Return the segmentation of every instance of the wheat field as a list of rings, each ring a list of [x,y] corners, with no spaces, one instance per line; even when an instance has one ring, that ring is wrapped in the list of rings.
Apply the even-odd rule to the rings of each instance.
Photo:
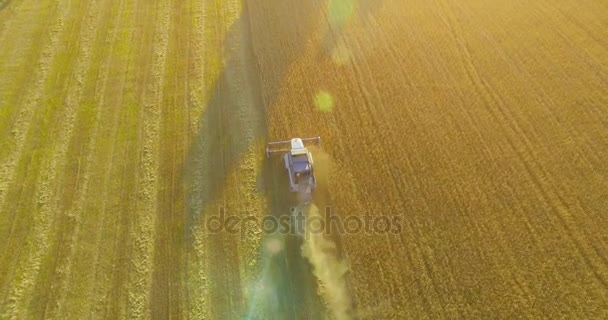
[[[133,0],[0,0],[0,319],[164,318],[221,319],[608,319],[608,2],[596,0],[575,1],[337,0]],[[320,217],[326,207],[342,221],[354,217],[389,218],[399,222],[399,233],[352,232],[318,236],[268,234],[254,223],[236,233],[210,232],[207,223],[218,212],[259,221],[268,215],[287,216],[293,204],[280,161],[265,159],[264,145],[271,140],[321,136],[322,146],[313,150],[321,184],[305,214]]]

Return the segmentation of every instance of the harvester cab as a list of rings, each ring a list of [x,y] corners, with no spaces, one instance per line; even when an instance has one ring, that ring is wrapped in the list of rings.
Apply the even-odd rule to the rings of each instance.
[[[294,138],[290,140],[278,141],[268,143],[266,149],[266,154],[268,158],[277,153],[283,153],[283,161],[289,177],[290,187],[290,192],[297,192],[305,196],[305,202],[309,201],[313,191],[316,187],[316,178],[314,172],[314,162],[311,152],[306,148],[306,144],[311,143],[320,144],[320,137],[312,138]],[[289,146],[289,148],[284,147]]]

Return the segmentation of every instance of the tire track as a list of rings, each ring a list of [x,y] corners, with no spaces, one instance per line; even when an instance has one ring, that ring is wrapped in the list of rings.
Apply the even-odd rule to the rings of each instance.
[[[535,190],[546,205],[553,209],[559,219],[560,228],[566,232],[576,246],[579,253],[594,273],[599,283],[608,289],[608,282],[603,277],[599,271],[602,268],[597,265],[596,258],[602,256],[597,254],[593,259],[588,256],[589,254],[581,242],[585,242],[584,237],[578,234],[577,230],[568,223],[565,217],[568,206],[560,194],[551,192],[550,185],[555,185],[550,176],[542,166],[535,154],[531,143],[528,139],[525,131],[518,125],[524,120],[514,118],[514,115],[507,110],[498,108],[500,114],[493,113],[496,122],[501,123],[500,118],[506,118],[509,129],[503,128],[512,148],[516,153],[527,172],[531,180],[536,186]],[[488,95],[494,105],[500,106],[505,104],[497,93],[475,71],[473,79],[479,80],[478,87]],[[522,142],[526,148],[525,153],[517,148],[517,139],[512,136],[516,135],[523,138]],[[526,155],[533,158],[534,166],[530,165],[526,159]],[[548,184],[544,183],[548,180]],[[557,204],[553,201],[557,200]]]
[[[553,126],[559,129],[567,124],[567,130],[560,130],[561,132],[574,134],[577,140],[582,142],[585,141],[583,132],[569,123],[563,123],[555,112],[551,107],[560,105],[539,82],[534,81],[534,77],[524,64],[525,57],[517,54],[510,54],[503,49],[488,30],[482,29],[480,31],[488,42],[492,42],[496,51],[503,61],[507,62],[519,72],[529,78],[527,84],[533,87],[532,93],[538,98],[538,101],[545,111],[545,115],[552,121]],[[468,18],[472,19],[474,17],[470,14],[475,12],[473,8],[461,7],[459,13],[466,16],[468,13]],[[600,157],[593,148],[585,148],[585,154],[593,155],[597,163],[601,162]],[[558,65],[559,61],[553,59],[552,55],[546,53],[543,58],[555,61],[554,65]],[[578,153],[584,161],[588,164],[591,170],[594,166],[580,153]],[[534,135],[537,139],[540,134],[534,126],[529,126],[533,131]],[[560,33],[557,33],[565,42],[569,41]],[[562,72],[563,78],[568,79],[568,73]],[[587,60],[577,55],[586,65]],[[576,85],[574,81],[569,81],[569,84]],[[555,15],[543,15],[552,17]],[[588,145],[585,143],[583,147]],[[542,7],[537,10],[542,10]],[[588,66],[593,69],[591,65]]]
[[[391,163],[384,153],[379,151],[383,149],[383,146],[394,140],[389,136],[390,132],[396,132],[392,129],[382,129],[389,121],[380,118],[384,115],[390,115],[385,110],[385,105],[382,95],[378,89],[374,80],[373,74],[366,63],[350,63],[350,71],[355,77],[358,88],[368,112],[356,115],[361,118],[365,116],[369,119],[360,121],[362,123],[370,123],[364,127],[372,128],[375,133],[371,136],[381,137],[370,141],[367,145],[373,150],[379,150],[374,154],[372,163],[377,164],[381,171],[389,175],[392,187],[386,189],[391,190],[398,190],[398,194],[392,195],[390,203],[394,203],[396,207],[403,208],[407,207],[401,199],[407,199],[407,195],[401,192],[404,188],[400,187],[402,183],[388,166]],[[426,292],[420,297],[424,303],[426,312],[434,317],[447,315],[443,306],[445,302],[440,301],[438,305],[431,302],[440,299],[438,288],[433,276],[435,270],[430,269],[429,258],[421,247],[425,240],[420,238],[414,240],[414,248],[415,252],[410,257],[410,261],[416,261],[420,263],[411,265],[412,270],[422,269],[424,276],[418,280],[417,284],[421,289],[430,287],[433,293]],[[356,36],[352,42],[351,48],[356,52],[363,52],[362,46]],[[412,162],[407,160],[410,156],[405,156],[410,171],[413,172]],[[430,208],[424,197],[419,198],[423,203],[423,207]],[[400,150],[397,146],[391,148],[387,146],[387,150]],[[391,239],[386,238],[389,248]],[[420,158],[420,155],[413,155],[412,158]],[[377,105],[372,101],[378,101]]]
[[[528,153],[532,156],[540,171],[541,175],[537,181],[549,181],[551,186],[555,186],[559,185],[565,189],[570,189],[566,184],[559,184],[554,180],[553,176],[539,158],[538,153],[534,152],[537,148],[534,147],[540,143],[535,143],[530,139],[524,139],[528,148]],[[516,124],[516,129],[521,133],[523,137],[535,137],[537,140],[539,134],[533,125],[523,115],[519,114],[513,110],[505,109],[505,114],[512,119],[512,123]],[[535,89],[536,95],[540,101],[548,101],[556,105],[555,100],[540,86],[531,81]],[[548,193],[553,189],[560,202],[562,208],[573,207],[567,202],[565,191],[560,191],[554,188],[549,188]],[[595,154],[593,149],[585,148],[587,152],[583,153],[577,151],[577,155],[587,164],[589,170],[593,170],[594,166],[588,161],[584,155],[594,155],[599,162],[599,157]],[[556,125],[560,125],[560,122],[554,111],[550,109],[546,103],[540,103],[546,112],[547,117],[551,119]],[[570,124],[565,132],[573,133],[580,142],[584,141],[581,137],[581,132]],[[592,241],[583,241],[590,244],[591,244],[597,256],[602,260],[604,265],[608,265],[608,260],[602,257],[601,253],[597,248],[593,246]],[[586,213],[580,202],[573,204],[578,207],[578,212]],[[518,66],[518,70],[532,78],[529,72],[525,69]],[[577,228],[572,225],[572,231],[577,233]],[[524,126],[531,128],[532,132],[525,130]],[[500,97],[499,92],[495,91],[493,95]],[[585,236],[579,235],[577,236],[584,240]],[[468,12],[472,10],[461,10]],[[589,218],[592,215],[586,214]],[[562,20],[567,20],[562,16]],[[606,280],[602,281],[606,284]],[[583,59],[580,61],[587,61]]]
[[[544,213],[560,232],[568,235],[581,257],[591,269],[600,285],[607,287],[607,283],[600,271],[602,267],[598,265],[597,258],[601,259],[601,255],[595,250],[595,258],[588,257],[591,253],[585,249],[585,238],[566,220],[569,215],[565,209],[569,207],[560,192],[555,193],[551,191],[550,185],[556,185],[542,165],[534,151],[533,143],[528,139],[529,134],[519,124],[527,122],[506,108],[500,107],[506,105],[501,96],[482,78],[473,62],[472,56],[465,43],[461,43],[469,68],[469,76],[471,80],[481,92],[479,93],[487,99],[489,105],[499,106],[498,111],[489,110],[495,122],[502,128],[513,151],[517,155],[531,182],[536,186],[535,191],[546,206],[556,214],[557,221],[548,213]],[[525,146],[525,151],[519,150],[516,137],[521,137],[521,144]],[[503,125],[501,119],[506,119],[506,125]],[[526,160],[532,158],[532,164]]]
[[[484,234],[483,230],[498,230],[497,237],[501,240],[497,242],[502,251],[508,253],[507,257],[512,266],[520,265],[514,251],[508,246],[503,244],[506,243],[504,235],[507,231],[503,225],[494,223],[490,224],[493,228],[483,224],[482,220],[473,216],[469,212],[461,210],[462,214],[466,214],[473,225],[479,238],[482,239]],[[470,113],[468,109],[460,107],[461,113],[467,115],[466,119],[469,125],[468,127],[474,130],[479,142],[483,147],[484,153],[488,158],[494,153],[483,138],[483,135],[478,126],[480,121],[475,122],[475,117]],[[519,289],[521,298],[520,301],[523,305],[528,305],[532,295],[529,288],[524,285],[525,281],[517,273],[511,272],[510,277],[507,277],[507,281],[512,282],[514,287]],[[448,10],[438,2],[434,2],[438,10],[439,17],[450,32],[450,38],[456,43],[462,45],[462,41],[457,37],[463,33],[457,33],[443,11]],[[466,194],[455,188],[454,196],[461,199],[466,199]],[[532,229],[531,225],[528,221],[526,225],[531,235],[533,235],[535,243],[539,241]],[[496,258],[491,258],[498,267],[501,263]],[[460,95],[464,97],[464,93],[460,87],[456,87],[459,91]],[[459,132],[466,132],[465,128],[459,127]],[[484,244],[485,249],[483,252],[492,249]],[[455,79],[451,78],[451,83],[457,83]],[[482,193],[487,200],[488,194]],[[499,185],[493,185],[498,189]],[[521,216],[525,219],[527,217]],[[456,105],[461,106],[461,104]]]
[[[382,42],[385,55],[392,58],[392,65],[399,66],[396,71],[402,76],[402,79],[407,79],[408,85],[415,86],[414,82],[405,70],[407,69],[403,62],[408,60],[400,52],[395,43],[391,43],[387,41],[385,33],[379,33],[376,39]],[[461,210],[460,214],[467,215],[470,225],[477,235],[482,235],[484,230],[489,230],[481,221],[477,222],[468,212]],[[406,159],[407,168],[409,172],[415,172],[412,160],[421,158],[421,155],[415,150],[410,150],[408,154],[403,157]],[[405,113],[408,115],[405,118],[408,127],[417,127],[416,123],[417,121],[416,117],[410,110],[406,109]],[[433,262],[429,265],[440,265],[440,261],[434,258],[433,250],[425,250],[424,254],[427,255],[427,259]],[[455,310],[448,308],[451,313],[450,317],[457,317],[461,318],[473,316],[469,314],[465,316],[462,310]],[[458,286],[456,280],[452,274],[448,272],[447,275],[450,280],[451,290],[458,291]],[[403,235],[398,238],[402,248],[407,247],[406,243],[413,240],[405,240]],[[458,296],[454,296],[450,299],[458,299],[458,303],[462,305],[467,304]],[[416,188],[422,188],[421,182],[414,177],[415,184]],[[401,180],[397,190],[403,190],[406,182]],[[490,152],[490,148],[483,142],[483,149],[486,153]],[[392,132],[399,132],[398,128],[390,128],[383,131]],[[425,207],[430,208],[429,201],[421,200]],[[448,306],[454,302],[448,300],[441,303]],[[372,21],[378,30],[381,30],[376,21]],[[430,243],[424,244],[424,239],[421,239],[425,247],[430,248]],[[401,194],[401,197],[405,202],[408,196]],[[468,114],[468,110],[463,110],[464,114]],[[422,41],[418,37],[415,41]],[[382,51],[382,46],[377,49]],[[395,253],[398,250],[390,250]],[[386,114],[384,111],[380,114]],[[389,238],[389,245],[391,241]],[[473,128],[477,129],[474,125]],[[450,199],[450,197],[445,198]]]
[[[408,153],[399,158],[405,159],[406,166],[402,166],[403,169],[409,168],[408,172],[409,171],[413,173],[414,172],[412,164],[408,160],[408,158],[416,159],[420,159],[421,155],[416,152],[416,148],[409,148]],[[401,152],[394,152],[401,149],[399,145],[392,145],[389,141],[397,141],[400,139],[394,140],[389,133],[389,135],[381,139],[385,146],[386,150],[394,150],[391,152],[395,158]],[[405,57],[401,56],[398,58],[394,58],[392,65],[401,66],[401,67],[396,68],[396,72],[402,72],[404,80],[410,78],[405,71],[407,68],[403,65],[403,61],[409,60]],[[428,265],[433,266],[440,266],[440,263],[433,258],[433,250],[423,250],[419,253],[426,255],[425,265],[427,265],[426,261],[429,261]],[[381,46],[375,45],[378,51],[378,54],[382,53],[383,56],[394,57],[396,52],[403,52],[401,51],[391,50],[387,43],[384,51]],[[408,128],[414,128],[418,127],[416,124],[416,117],[411,114],[412,113],[408,111],[409,117],[401,121],[406,121]],[[405,190],[412,189],[412,186],[407,187],[408,183],[404,181],[400,181],[397,178],[395,188],[389,188],[387,189]],[[400,127],[390,126],[384,130],[380,130],[384,132],[384,133],[401,132]],[[429,238],[425,237],[416,241],[421,242],[423,248],[428,248],[429,244],[427,240],[425,240]],[[423,187],[420,183],[416,178],[416,174],[413,174],[413,180],[416,186],[415,188],[419,189]],[[463,317],[462,310],[446,309],[452,312],[459,312],[451,315],[454,316]],[[371,111],[372,114],[385,114],[389,111],[384,109],[385,112],[381,112],[379,109],[378,112],[374,111]],[[394,121],[388,121],[391,119],[386,119],[378,123],[380,124],[389,123],[394,123]],[[378,87],[382,85],[387,81],[371,81],[371,83],[378,83]],[[377,39],[382,41],[385,34],[380,32]],[[361,30],[356,30],[357,32],[353,32],[353,34],[360,35],[366,32]],[[456,289],[454,282],[455,281],[452,277],[452,283],[450,284],[452,287],[452,291]],[[449,300],[442,302],[442,306],[443,305],[449,306],[451,304]],[[428,132],[419,132],[420,128],[412,130],[416,132],[428,135]],[[403,238],[400,239],[402,247],[407,247]],[[400,198],[407,203],[407,197],[401,194]],[[475,223],[474,227],[478,230],[483,227]],[[440,284],[436,287],[440,288],[445,286],[447,284]],[[390,244],[392,243],[389,238],[389,247],[396,247]],[[414,105],[420,102],[415,100],[415,96],[413,103]],[[436,268],[433,274],[436,274],[440,272]],[[430,208],[428,202],[424,207]],[[420,142],[425,142],[424,139],[420,139]],[[474,222],[476,220],[471,218],[469,219]],[[417,39],[414,41],[421,41],[423,40]],[[411,140],[418,140],[418,136],[416,138]],[[425,202],[423,197],[421,203]],[[417,35],[414,34],[410,37],[414,37]],[[375,96],[380,96],[378,92]],[[392,117],[395,114],[390,113]],[[407,242],[411,242],[411,240],[406,240]],[[412,84],[411,78],[409,83]],[[429,214],[432,213],[428,210],[427,210]],[[404,206],[409,208],[409,205]],[[365,36],[360,38],[366,38]],[[362,52],[360,49],[358,52]],[[378,70],[377,68],[372,70]],[[460,314],[459,316],[456,314]],[[450,196],[453,197],[454,195]]]

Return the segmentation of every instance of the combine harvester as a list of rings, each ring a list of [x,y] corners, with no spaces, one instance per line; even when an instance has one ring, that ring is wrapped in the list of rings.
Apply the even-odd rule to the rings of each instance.
[[[268,143],[266,149],[266,155],[268,159],[274,154],[279,153],[283,153],[283,161],[289,177],[290,188],[290,192],[297,192],[301,198],[300,200],[306,205],[310,203],[312,199],[312,193],[315,188],[317,183],[313,167],[314,163],[312,155],[306,147],[305,143],[313,142],[319,144],[321,140],[319,136],[312,138],[294,138],[290,140],[278,141]],[[289,145],[290,149],[284,148]]]

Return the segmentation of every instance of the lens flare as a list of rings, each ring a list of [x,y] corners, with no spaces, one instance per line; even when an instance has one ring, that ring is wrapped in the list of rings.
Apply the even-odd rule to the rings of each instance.
[[[338,65],[343,65],[348,64],[351,60],[351,53],[349,49],[343,41],[339,41],[337,45],[335,47],[332,52],[331,57],[334,63]]]
[[[316,94],[314,101],[315,106],[319,111],[324,112],[331,112],[334,107],[334,99],[333,97],[329,92],[325,91],[321,91]]]
[[[352,16],[354,12],[354,5],[353,0],[330,0],[328,3],[328,9],[329,21],[332,27],[337,27],[341,28]]]
[[[273,255],[278,253],[283,250],[283,243],[278,239],[268,239],[265,244],[267,252],[268,252]]]

